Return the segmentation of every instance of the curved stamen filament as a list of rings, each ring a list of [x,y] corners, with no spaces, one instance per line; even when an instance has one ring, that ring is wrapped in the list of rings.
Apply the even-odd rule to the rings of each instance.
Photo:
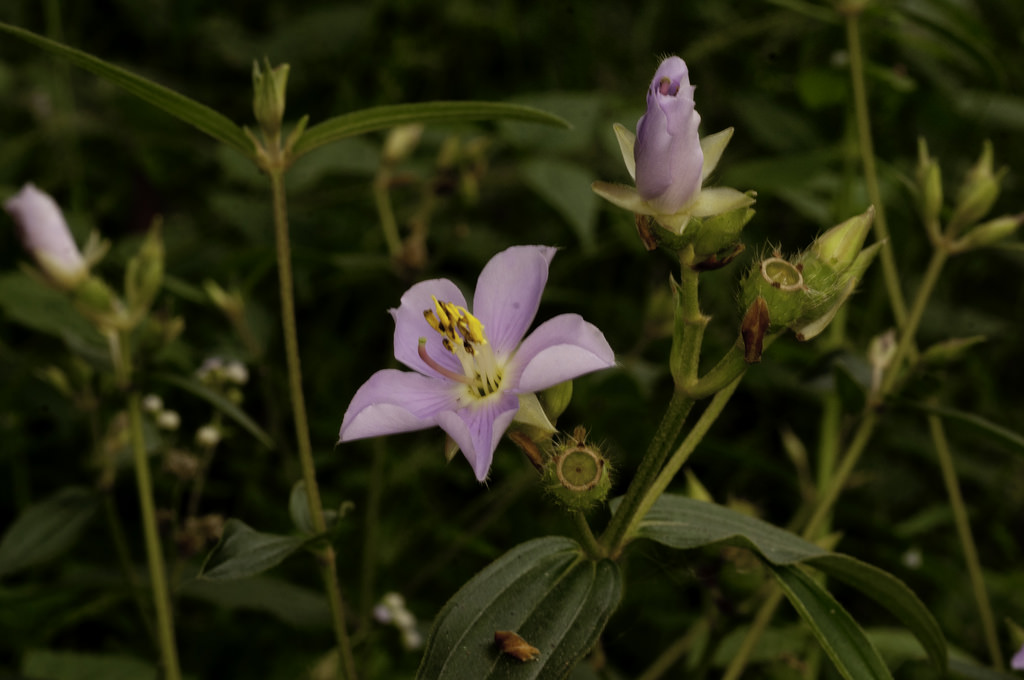
[[[418,344],[418,354],[425,363],[440,374],[454,381],[468,385],[472,385],[473,381],[465,375],[459,374],[446,368],[430,357],[426,350],[426,338],[420,338]]]

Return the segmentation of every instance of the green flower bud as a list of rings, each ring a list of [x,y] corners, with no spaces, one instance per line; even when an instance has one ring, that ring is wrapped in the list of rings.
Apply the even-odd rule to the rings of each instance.
[[[873,205],[862,214],[851,218],[832,228],[817,238],[811,246],[810,254],[815,257],[835,271],[844,269],[852,264],[860,252],[871,226],[875,211]]]
[[[978,248],[996,245],[1014,234],[1024,221],[1024,213],[1012,216],[1003,216],[983,223],[973,228],[966,234],[951,245],[951,252],[957,253]]]
[[[571,401],[573,390],[573,382],[569,380],[546,389],[537,394],[541,406],[548,419],[553,423],[557,421],[558,417],[565,411]]]
[[[578,426],[573,436],[557,444],[553,455],[543,468],[543,486],[558,502],[571,511],[586,512],[605,500],[611,488],[611,466],[598,448],[586,442],[586,431]]]
[[[922,363],[929,365],[943,365],[952,363],[961,359],[972,346],[987,341],[987,337],[983,335],[976,335],[967,337],[951,338],[932,345],[922,352],[920,359]]]
[[[943,203],[943,192],[940,167],[937,161],[929,156],[927,145],[924,138],[919,138],[919,160],[916,172],[916,177],[919,199],[919,207],[923,221],[933,242],[938,242],[941,236],[939,229],[941,211]]]
[[[74,301],[82,313],[91,319],[101,319],[114,322],[120,317],[123,310],[120,301],[110,287],[100,278],[90,275],[84,282],[77,287],[74,293]],[[118,322],[113,325],[119,326]]]
[[[154,223],[136,255],[128,261],[125,276],[125,295],[130,314],[140,317],[148,312],[163,283],[164,269],[164,248],[161,231],[161,223],[158,219]]]
[[[281,126],[285,110],[285,94],[290,66],[285,63],[271,69],[269,59],[265,59],[262,70],[258,62],[254,61],[252,74],[254,91],[253,108],[255,117],[266,137],[271,138],[280,134]]]
[[[983,147],[982,153],[978,160],[968,173],[958,193],[957,205],[947,227],[949,234],[954,236],[960,233],[964,228],[974,224],[988,213],[999,196],[1001,179],[1008,169],[1004,168],[996,173],[993,172],[993,154],[991,142],[986,141]]]
[[[401,161],[411,154],[418,144],[424,130],[424,124],[408,124],[394,127],[388,133],[385,139],[382,154],[382,161],[386,164],[395,164]]]

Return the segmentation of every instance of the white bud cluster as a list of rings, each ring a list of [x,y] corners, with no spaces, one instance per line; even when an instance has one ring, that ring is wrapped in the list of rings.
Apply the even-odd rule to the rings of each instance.
[[[195,374],[203,383],[219,385],[223,384],[244,385],[249,381],[249,372],[244,363],[236,360],[225,360],[219,357],[210,357],[205,359]]]
[[[404,599],[400,593],[390,592],[383,596],[382,600],[373,610],[374,618],[381,624],[392,624],[399,630],[403,647],[410,651],[421,648],[423,644],[423,638],[417,627],[416,617],[406,608]]]

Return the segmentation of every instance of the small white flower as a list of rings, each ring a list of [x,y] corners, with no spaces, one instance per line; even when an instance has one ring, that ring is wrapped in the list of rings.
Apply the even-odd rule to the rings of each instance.
[[[201,427],[196,431],[195,440],[200,446],[209,447],[214,447],[221,441],[222,435],[219,429],[213,425],[208,424]]]
[[[156,415],[156,423],[159,428],[170,431],[176,431],[180,426],[181,421],[180,416],[176,411],[170,410],[163,410]]]
[[[249,372],[245,364],[238,361],[230,361],[224,366],[223,373],[225,379],[237,385],[245,385],[249,379]]]
[[[163,400],[159,395],[153,394],[149,394],[144,396],[141,403],[143,410],[148,413],[156,414],[163,410],[164,406]]]

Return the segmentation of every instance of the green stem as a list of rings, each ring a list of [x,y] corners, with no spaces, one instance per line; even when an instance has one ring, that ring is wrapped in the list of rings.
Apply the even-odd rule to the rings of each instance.
[[[701,637],[708,635],[710,626],[706,617],[701,617],[688,629],[686,633],[667,647],[662,652],[636,680],[657,680],[667,674],[683,655],[687,653]]]
[[[289,388],[297,438],[298,452],[314,528],[317,534],[325,534],[327,529],[322,510],[322,503],[316,477],[302,384],[301,367],[294,304],[289,231],[283,169],[271,168],[268,172],[271,182],[278,268],[279,274],[281,314],[289,379]],[[339,674],[344,678],[355,679],[355,667],[345,621],[344,607],[336,567],[336,556],[332,545],[326,544],[318,554],[322,575],[327,593],[340,659]]]
[[[382,166],[375,177],[372,185],[374,199],[382,230],[391,258],[396,259],[400,257],[403,249],[397,223],[391,203],[389,190],[391,179],[391,173],[388,167]]]
[[[608,554],[604,546],[600,544],[594,535],[588,521],[582,512],[576,511],[571,513],[580,538],[585,551],[590,558],[595,561],[607,558]]]
[[[859,27],[859,9],[846,14],[846,31],[860,151],[869,198],[876,211],[873,223],[876,240],[882,243],[880,255],[885,283],[894,317],[899,328],[905,331],[907,323],[906,304],[900,287],[899,276],[887,225],[886,215],[878,181],[872,137],[867,96],[864,80],[864,68]]]
[[[161,545],[158,531],[150,470],[143,436],[141,412],[141,397],[135,389],[128,393],[128,404],[132,445],[147,559],[157,626],[157,636],[161,653],[162,677],[168,680],[180,680],[181,675],[177,653],[170,597],[165,571]]]
[[[687,390],[697,385],[700,349],[704,331],[709,319],[700,312],[698,292],[699,274],[689,266],[693,258],[693,249],[689,248],[680,255],[680,281],[674,292],[676,308],[670,362],[670,368],[676,387],[665,414],[621,502],[601,538],[601,542],[611,557],[617,557],[623,546],[629,529],[651,484],[655,481],[695,401]]]
[[[637,506],[636,510],[626,528],[623,540],[628,540],[635,533],[638,524],[665,490],[702,440],[722,412],[741,381],[745,371],[740,373],[729,385],[717,393],[653,482],[647,489]]]
[[[781,602],[783,595],[782,591],[778,586],[774,586],[771,592],[762,604],[754,618],[740,647],[736,652],[722,677],[722,680],[738,680],[744,671],[750,656],[772,618],[776,609]]]
[[[886,395],[892,390],[899,376],[901,367],[904,361],[915,352],[915,336],[925,309],[938,280],[949,254],[944,244],[938,244],[934,250],[916,296],[906,324],[900,338],[895,355],[887,370],[882,386],[882,394]]]
[[[992,664],[996,670],[1001,672],[1005,669],[992,609],[985,585],[980,560],[973,537],[952,456],[940,417],[936,415],[928,415],[928,422],[931,435],[936,451],[953,514],[955,523],[967,566]]]
[[[654,482],[662,466],[694,403],[693,399],[679,392],[675,392],[658,429],[652,439],[633,479],[630,484],[622,501],[601,537],[601,542],[607,552],[614,557],[622,546],[624,538],[647,488]]]

